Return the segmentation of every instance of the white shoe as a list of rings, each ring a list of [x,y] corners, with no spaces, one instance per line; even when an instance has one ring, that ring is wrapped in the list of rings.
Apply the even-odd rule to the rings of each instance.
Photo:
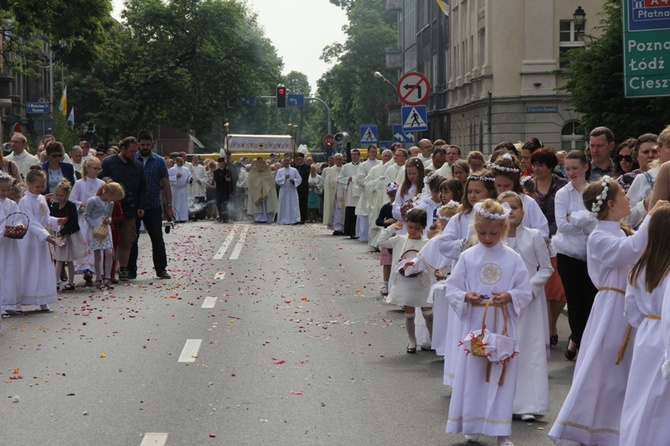
[[[470,443],[474,443],[478,442],[479,436],[479,434],[468,434],[464,435],[465,439]]]
[[[499,436],[498,439],[498,446],[514,446],[514,445],[510,439],[509,437],[503,436]]]
[[[520,419],[523,421],[535,421],[536,419],[536,417],[532,414],[520,414]]]
[[[40,306],[40,311],[45,312],[50,312],[51,310],[51,309],[48,305],[44,304],[43,304],[41,305]]]

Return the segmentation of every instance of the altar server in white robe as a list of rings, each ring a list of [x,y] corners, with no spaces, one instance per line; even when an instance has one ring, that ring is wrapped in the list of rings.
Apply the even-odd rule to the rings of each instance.
[[[278,169],[275,175],[275,183],[280,186],[277,217],[277,224],[292,225],[300,222],[300,213],[299,200],[297,188],[301,183],[302,179],[296,168],[290,167],[290,162],[288,158],[282,159],[282,168]]]
[[[7,225],[16,225],[19,223],[26,224],[20,215],[15,214],[18,210],[18,205],[8,197],[13,179],[12,177],[5,175],[0,175],[0,257],[3,263],[3,273],[0,277],[0,310],[3,312],[14,312],[20,310],[20,300],[22,292],[22,266],[18,240],[2,236]]]
[[[510,357],[502,357],[497,361],[488,357],[475,356],[471,351],[471,339],[474,331],[482,329],[484,313],[487,308],[485,324],[490,333],[503,334],[503,327],[507,327],[507,337],[516,340],[518,319],[533,297],[528,273],[522,258],[502,241],[507,230],[507,209],[491,198],[474,206],[472,219],[478,243],[462,253],[446,283],[446,296],[452,308],[463,323],[461,351],[458,361],[449,409],[446,432],[452,434],[464,433],[467,440],[476,440],[480,434],[496,437],[499,445],[514,446],[510,439],[513,401],[516,387],[516,375],[519,364],[514,355],[514,348],[506,349]],[[493,354],[502,352],[502,347],[499,351],[487,352]]]
[[[368,147],[368,159],[359,165],[354,181],[355,187],[359,192],[359,198],[355,209],[356,219],[356,234],[361,242],[368,243],[369,239],[369,207],[368,203],[369,197],[369,191],[365,186],[365,180],[371,169],[379,163],[377,159],[377,148],[372,145]],[[378,216],[374,215],[373,220]]]
[[[55,269],[48,244],[56,245],[55,237],[50,235],[47,228],[57,231],[64,220],[50,216],[47,201],[41,193],[46,189],[46,175],[42,169],[33,166],[26,176],[26,181],[28,188],[18,206],[20,211],[29,216],[28,232],[19,242],[21,254],[23,280],[23,287],[21,299],[21,305],[39,305],[41,311],[50,311],[49,304],[57,301],[57,293]]]
[[[385,169],[389,166],[393,156],[392,152],[386,148],[381,155],[381,162],[372,167],[366,176],[364,182],[365,193],[367,194],[367,211],[369,223],[368,234],[368,244],[372,250],[377,249],[377,240],[380,234],[380,228],[376,224],[376,219],[382,207],[387,199],[386,190],[387,185],[385,175]]]
[[[584,206],[597,217],[596,229],[589,235],[587,243],[587,258],[588,274],[598,291],[585,328],[576,363],[572,385],[549,435],[557,445],[570,445],[580,443],[589,445],[620,446],[620,431],[621,415],[630,369],[635,332],[628,323],[624,314],[625,290],[629,271],[647,245],[649,216],[644,219],[638,231],[629,237],[619,221],[630,214],[627,197],[618,182],[606,175],[586,186],[582,193]],[[654,206],[648,214],[652,215],[659,206]]]
[[[667,415],[670,411],[670,383],[663,378],[664,349],[663,336],[669,332],[663,330],[662,317],[670,318],[669,313],[662,314],[663,308],[670,304],[670,295],[667,288],[670,283],[670,259],[667,254],[670,250],[670,239],[667,235],[667,229],[670,225],[670,207],[666,206],[656,211],[649,223],[649,242],[644,252],[631,271],[626,289],[625,302],[625,314],[628,321],[632,326],[637,328],[634,347],[632,351],[632,360],[621,417],[621,445],[659,445],[666,444],[670,438],[670,425],[667,420]]]
[[[189,188],[189,198],[205,197],[205,184],[207,183],[208,179],[207,173],[204,167],[200,162],[199,156],[193,155],[191,163],[187,164],[186,165],[190,172],[193,180],[192,181]]]
[[[188,168],[184,167],[184,160],[180,157],[176,157],[176,165],[169,169],[169,179],[172,191],[172,207],[175,215],[175,219],[179,222],[185,222],[189,220],[188,193],[188,187],[191,182],[191,174]]]
[[[543,414],[549,410],[549,389],[547,365],[548,317],[544,286],[553,272],[547,245],[541,233],[537,230],[524,227],[522,223],[524,210],[521,198],[515,192],[505,192],[498,197],[499,203],[507,203],[510,207],[509,224],[510,228],[506,241],[507,245],[513,249],[522,257],[529,273],[532,292],[532,299],[521,316],[517,324],[519,340],[519,370],[517,379],[518,383],[512,411],[524,421],[534,420],[536,414]]]

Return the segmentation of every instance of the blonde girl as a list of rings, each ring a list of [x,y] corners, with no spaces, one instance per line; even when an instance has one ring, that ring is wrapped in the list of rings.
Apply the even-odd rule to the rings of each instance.
[[[486,304],[490,304],[484,321],[489,332],[502,334],[505,324],[507,328],[507,337],[517,340],[516,322],[532,298],[528,271],[521,257],[502,242],[508,230],[507,221],[509,210],[493,199],[487,199],[474,205],[472,213],[473,230],[477,243],[471,248],[463,252],[446,282],[446,297],[454,313],[461,322],[460,344],[449,410],[446,432],[452,434],[464,433],[468,441],[476,441],[480,434],[496,437],[499,446],[513,446],[511,439],[512,408],[515,391],[518,362],[514,357],[514,351],[508,351],[512,356],[493,360],[487,357],[476,356],[470,353],[472,333],[481,328]]]
[[[107,289],[109,290],[114,288],[111,282],[111,274],[113,254],[113,246],[111,224],[114,201],[118,201],[123,199],[125,195],[123,188],[119,183],[111,182],[101,185],[95,196],[91,197],[87,202],[84,217],[89,228],[88,241],[89,239],[89,248],[93,251],[94,255],[96,278],[96,287],[100,290]],[[98,240],[93,237],[93,229],[98,226],[104,226],[107,230],[107,237],[102,240]],[[103,259],[104,261],[104,275],[102,275],[103,267]]]
[[[25,213],[29,218],[28,233],[19,242],[21,257],[23,280],[23,287],[20,305],[39,305],[41,311],[51,311],[49,304],[57,301],[57,286],[56,275],[48,244],[56,245],[56,238],[50,234],[48,230],[56,231],[67,221],[63,218],[59,219],[49,215],[49,207],[45,198],[42,194],[46,189],[47,177],[39,164],[31,167],[26,177],[27,190],[18,205],[20,211]]]
[[[53,256],[54,256],[57,281],[65,262],[67,262],[68,276],[68,282],[63,289],[67,291],[75,289],[74,280],[74,273],[75,271],[73,261],[78,259],[86,255],[86,251],[85,246],[78,221],[78,215],[77,206],[69,200],[72,186],[68,179],[63,179],[55,187],[53,196],[54,200],[51,204],[50,214],[54,217],[67,219],[61,227],[56,233],[57,243],[55,246]]]
[[[592,213],[597,223],[587,242],[587,260],[588,274],[598,290],[584,331],[571,387],[549,436],[555,442],[568,441],[590,445],[612,446],[622,444],[619,433],[623,403],[627,385],[632,355],[626,346],[634,343],[634,334],[624,315],[625,291],[628,273],[647,245],[649,217],[645,218],[637,233],[633,234],[629,226],[621,224],[621,220],[630,214],[629,202],[623,189],[616,180],[606,175],[586,186],[582,194],[584,206]],[[649,211],[650,216],[667,201],[662,201]]]
[[[82,166],[82,178],[76,181],[73,187],[70,195],[70,199],[74,204],[78,206],[79,214],[79,224],[84,241],[88,245],[88,241],[89,228],[84,218],[84,214],[87,202],[90,198],[94,196],[99,189],[105,182],[97,177],[101,170],[101,162],[97,157],[92,157],[85,160]],[[93,286],[92,277],[92,272],[95,270],[93,253],[89,252],[87,256],[75,262],[75,268],[77,272],[83,272],[86,286]]]

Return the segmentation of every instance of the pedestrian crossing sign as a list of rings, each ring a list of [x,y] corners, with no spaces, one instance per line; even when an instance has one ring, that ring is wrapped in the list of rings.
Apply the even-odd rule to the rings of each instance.
[[[402,131],[406,132],[428,131],[427,116],[427,110],[425,105],[418,105],[416,106],[404,106],[401,108],[402,126]]]
[[[378,129],[377,125],[373,124],[364,124],[360,126],[360,142],[362,146],[374,144],[377,144],[379,139],[378,136]]]

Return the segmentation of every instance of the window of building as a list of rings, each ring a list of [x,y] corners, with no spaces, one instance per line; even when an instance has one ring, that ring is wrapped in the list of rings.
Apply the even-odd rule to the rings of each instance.
[[[579,37],[581,34],[576,31],[574,21],[572,20],[561,20],[559,28],[559,68],[566,68],[569,64],[567,57],[567,53],[575,49],[583,48],[585,44]]]
[[[568,152],[575,149],[583,149],[585,145],[585,137],[579,130],[580,122],[572,119],[564,124],[561,130],[561,150]]]

